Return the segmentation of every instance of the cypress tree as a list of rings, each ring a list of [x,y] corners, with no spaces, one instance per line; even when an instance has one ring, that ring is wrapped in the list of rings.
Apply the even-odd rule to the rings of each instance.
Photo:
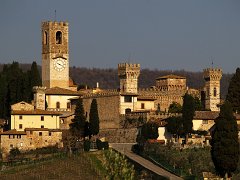
[[[226,100],[230,102],[232,105],[233,111],[236,112],[236,110],[239,114],[240,112],[240,68],[238,68],[237,67],[236,72],[233,76],[230,82],[228,89],[228,93],[226,97]]]
[[[34,61],[31,66],[30,77],[30,82],[31,88],[34,86],[41,86],[42,82],[41,83],[41,78],[38,70],[37,63]]]
[[[195,102],[194,98],[190,95],[186,93],[183,97],[183,104],[182,113],[183,127],[183,131],[186,136],[186,138],[188,138],[188,134],[192,132],[193,123],[192,121],[195,114]],[[187,139],[186,140],[187,142]]]
[[[70,130],[73,136],[77,136],[79,138],[84,137],[84,131],[85,127],[86,119],[84,112],[83,102],[82,98],[79,98],[79,100],[77,102],[74,114],[76,116],[72,119],[72,123],[70,125]]]
[[[231,177],[232,174],[237,168],[238,163],[239,159],[239,151],[238,132],[236,119],[233,113],[231,104],[227,101],[221,106],[219,116],[215,121],[215,128],[212,134],[211,148],[211,152],[213,163],[214,163],[216,172],[222,177],[226,176],[227,177]]]
[[[99,132],[99,122],[98,107],[96,99],[93,99],[91,104],[89,118],[89,126],[90,136],[93,135],[97,135]]]

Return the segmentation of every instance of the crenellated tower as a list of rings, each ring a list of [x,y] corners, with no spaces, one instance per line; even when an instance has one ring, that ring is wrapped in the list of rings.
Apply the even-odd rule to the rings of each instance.
[[[34,99],[34,105],[36,109],[46,110],[45,109],[45,93],[46,87],[35,86],[33,87]]]
[[[208,68],[203,70],[204,77],[205,83],[204,89],[205,95],[205,109],[208,109],[212,111],[219,111],[221,107],[217,106],[220,104],[220,82],[222,75],[222,69],[212,68]]]
[[[138,78],[140,74],[140,64],[133,64],[125,63],[122,63],[118,64],[118,75],[120,79],[120,92],[123,93],[132,93],[137,94],[138,90]]]
[[[56,22],[49,21],[45,22],[42,22],[41,28],[42,30],[42,85],[47,87],[48,88],[56,87],[67,88],[69,87],[69,62],[68,31],[68,22]]]

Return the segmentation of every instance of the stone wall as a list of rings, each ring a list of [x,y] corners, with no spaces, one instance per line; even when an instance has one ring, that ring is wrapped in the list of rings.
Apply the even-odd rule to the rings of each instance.
[[[94,98],[97,100],[98,110],[100,122],[100,129],[117,128],[119,128],[119,108],[120,100],[119,95],[113,95],[111,96],[95,96],[83,97],[83,103],[85,112],[88,120],[89,120],[89,116],[91,103]]]
[[[110,143],[136,143],[137,131],[138,133],[137,128],[130,128],[128,129],[105,129],[100,131],[98,137],[99,138],[103,138]]]

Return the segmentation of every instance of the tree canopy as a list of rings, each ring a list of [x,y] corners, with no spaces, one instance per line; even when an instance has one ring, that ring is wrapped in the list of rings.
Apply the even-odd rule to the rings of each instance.
[[[158,132],[158,125],[154,122],[148,122],[144,124],[143,125],[141,129],[141,133],[137,135],[139,136],[137,138],[138,140],[136,141],[145,141],[149,139],[157,139],[159,135]]]
[[[227,174],[228,177],[231,177],[231,175],[237,168],[238,163],[239,159],[239,149],[238,132],[236,119],[233,113],[231,104],[227,101],[221,106],[219,116],[215,121],[215,129],[213,130],[212,137],[211,146],[212,144],[211,151],[212,159],[215,166],[215,169],[218,174],[222,177],[223,177]]]
[[[85,135],[84,131],[86,127],[86,119],[84,111],[83,102],[82,98],[79,98],[77,102],[74,114],[75,115],[73,119],[72,118],[72,123],[70,125],[70,130],[72,134],[73,135],[78,137],[79,138],[83,138]]]
[[[32,87],[35,86],[40,86],[41,84],[41,79],[38,71],[36,62],[33,62],[32,65],[31,70],[25,71],[25,72],[19,67],[19,63],[17,62],[13,62],[12,64],[8,65],[4,65],[3,68],[2,72],[0,72],[0,118],[6,118],[6,119],[10,117],[10,105],[11,105],[20,101],[32,102],[31,101],[33,97],[32,94]]]
[[[240,68],[238,68],[237,67],[236,72],[233,76],[231,80],[228,88],[228,92],[226,98],[226,100],[230,102],[232,105],[233,111],[236,112],[236,110],[239,114],[240,112]]]
[[[178,136],[182,134],[183,134],[183,128],[182,117],[178,117],[172,116],[174,117],[170,117],[166,120],[167,122],[167,126],[166,124],[167,131],[174,135],[178,135]]]
[[[175,102],[171,103],[173,104],[170,104],[168,112],[173,113],[181,113],[182,111],[182,107],[179,103]]]

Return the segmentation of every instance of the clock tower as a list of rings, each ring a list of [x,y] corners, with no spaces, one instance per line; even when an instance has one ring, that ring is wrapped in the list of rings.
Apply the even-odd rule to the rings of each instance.
[[[68,22],[56,22],[48,21],[46,22],[42,22],[41,28],[42,30],[42,85],[48,88],[56,87],[65,88],[69,88],[69,58],[68,35]]]

